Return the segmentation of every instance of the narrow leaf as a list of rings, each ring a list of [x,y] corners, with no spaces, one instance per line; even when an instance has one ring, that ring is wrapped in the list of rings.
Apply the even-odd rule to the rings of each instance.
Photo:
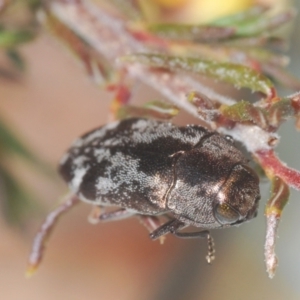
[[[296,77],[291,74],[282,68],[272,63],[263,63],[262,66],[264,73],[268,75],[276,81],[284,86],[293,90],[298,91],[300,90],[300,82],[299,78]]]
[[[105,82],[112,80],[113,72],[108,62],[93,49],[86,42],[52,14],[46,13],[43,21],[45,25],[51,32],[57,38],[63,42],[68,48],[80,61],[84,66],[88,74],[95,80],[97,84],[102,84]]]
[[[234,25],[240,22],[243,22],[247,20],[252,20],[250,19],[256,18],[264,14],[268,9],[266,6],[259,5],[251,7],[247,10],[231,15],[220,18],[212,22],[212,24],[220,26],[229,26]]]
[[[116,115],[118,119],[122,119],[131,117],[135,117],[154,118],[168,120],[172,118],[178,114],[179,112],[178,108],[175,107],[167,104],[164,105],[164,103],[155,101],[156,102],[152,102],[148,103],[142,107],[135,106],[129,105],[125,105],[119,108],[116,114]]]
[[[130,19],[133,20],[142,20],[143,18],[143,16],[137,1],[121,0],[110,0],[110,2],[114,5]]]
[[[220,115],[219,107],[219,103],[216,102],[210,99],[206,96],[205,95],[198,92],[192,92],[187,95],[187,100],[197,107],[199,116],[202,120],[208,123],[215,122]]]
[[[161,37],[176,40],[186,40],[198,42],[207,42],[225,39],[234,35],[235,33],[235,28],[217,26],[205,25],[197,25],[175,24],[155,24],[149,26],[148,29]]]
[[[7,30],[4,29],[0,30],[0,47],[7,48],[11,48],[18,45],[29,41],[33,39],[35,35],[32,31],[24,30],[17,31],[15,30]]]
[[[233,121],[238,122],[251,122],[259,126],[264,129],[267,129],[268,125],[269,125],[266,119],[266,114],[264,110],[262,108],[256,107],[254,105],[247,101],[242,100],[235,104],[230,106],[226,106],[224,105],[220,107],[220,109],[223,115],[227,118]]]
[[[289,62],[289,58],[286,56],[281,54],[275,53],[269,50],[261,48],[253,47],[246,49],[248,48],[241,47],[240,49],[247,55],[253,59],[254,59],[260,62],[266,63],[270,63],[276,66],[285,67],[287,66]]]
[[[300,97],[295,96],[297,97],[289,98],[283,98],[279,100],[274,103],[269,107],[267,116],[269,124],[275,128],[278,128],[283,121],[285,121],[290,118],[299,115],[300,107]]]
[[[179,109],[175,106],[166,102],[156,101],[152,101],[144,104],[144,107],[150,109],[151,109],[160,113],[169,115],[172,117],[176,116],[179,112]]]
[[[16,68],[21,71],[24,71],[25,67],[25,62],[22,57],[20,53],[15,49],[8,49],[6,52],[7,56]]]
[[[33,198],[31,194],[6,170],[1,166],[0,169],[1,196],[0,206],[5,219],[9,224],[14,225],[22,226],[31,213],[39,207],[36,202],[32,200]]]
[[[156,54],[136,54],[123,57],[123,60],[128,62],[139,63],[153,67],[165,68],[176,71],[187,71],[202,75],[208,76],[234,85],[238,88],[250,88],[252,91],[261,92],[271,97],[275,90],[272,83],[268,78],[256,71],[248,67],[237,64],[235,64],[224,62],[218,62],[192,57],[179,57]]]
[[[266,34],[271,31],[292,20],[295,14],[291,11],[286,11],[288,12],[283,12],[271,17],[262,16],[259,18],[252,20],[244,22],[242,22],[236,25],[232,25],[233,28],[235,28],[235,36],[242,37],[246,37],[253,36],[261,34]]]
[[[41,161],[30,151],[26,148],[4,123],[0,121],[0,152],[10,154],[14,153],[20,156],[32,164],[41,171],[45,174],[52,176],[53,174],[48,165]]]

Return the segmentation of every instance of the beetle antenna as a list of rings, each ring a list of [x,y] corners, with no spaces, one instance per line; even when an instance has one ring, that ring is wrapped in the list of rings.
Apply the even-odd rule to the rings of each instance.
[[[100,220],[100,216],[102,212],[102,206],[98,205],[97,205],[93,207],[91,212],[90,213],[88,217],[88,222],[91,224],[98,224]]]

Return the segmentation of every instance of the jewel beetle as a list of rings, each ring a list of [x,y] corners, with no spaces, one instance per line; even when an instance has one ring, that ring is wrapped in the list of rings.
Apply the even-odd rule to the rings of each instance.
[[[236,148],[231,137],[225,136],[197,125],[191,125],[184,127],[178,127],[170,123],[140,118],[131,118],[112,123],[91,131],[76,140],[60,161],[59,172],[67,183],[71,191],[83,201],[98,207],[117,206],[116,210],[99,213],[98,218],[103,221],[117,220],[135,215],[141,216],[150,221],[155,221],[157,216],[163,215],[167,217],[165,224],[152,225],[151,239],[156,239],[168,233],[172,233],[180,237],[203,237],[210,229],[223,228],[238,224],[256,217],[260,196],[258,175],[248,166],[247,160],[240,150]],[[194,226],[201,229],[196,232],[180,231],[187,226]]]

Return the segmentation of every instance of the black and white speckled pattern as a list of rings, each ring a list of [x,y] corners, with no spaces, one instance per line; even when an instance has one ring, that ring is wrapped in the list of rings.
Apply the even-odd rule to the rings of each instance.
[[[259,194],[257,179],[250,171],[242,171],[244,176],[250,184],[250,190],[243,199],[237,199],[238,189],[234,184],[235,179],[227,180],[236,165],[246,165],[247,163],[241,152],[227,139],[215,132],[211,132],[200,126],[177,127],[169,123],[152,120],[134,118],[112,123],[90,132],[75,141],[69,150],[63,157],[60,163],[60,173],[68,184],[70,189],[79,196],[81,200],[94,204],[109,205],[116,205],[139,214],[150,215],[160,214],[171,211],[177,218],[186,223],[206,228],[215,228],[220,226],[214,215],[214,209],[216,201],[220,203],[230,201],[232,206],[241,214],[241,218],[246,218],[249,211],[257,207],[256,199]],[[234,199],[228,199],[227,193],[233,193]],[[231,181],[230,188],[225,184]],[[222,187],[226,187],[226,191],[222,191]],[[248,185],[243,182],[242,186]]]

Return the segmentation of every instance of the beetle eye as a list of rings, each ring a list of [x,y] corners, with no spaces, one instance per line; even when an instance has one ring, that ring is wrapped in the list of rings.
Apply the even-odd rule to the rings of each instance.
[[[225,135],[225,139],[229,142],[233,144],[234,144],[234,140],[232,136],[228,135]]]
[[[232,224],[238,221],[240,216],[239,213],[229,206],[228,204],[224,203],[222,204],[217,204],[217,206],[215,208],[215,216],[218,222],[223,225]]]

